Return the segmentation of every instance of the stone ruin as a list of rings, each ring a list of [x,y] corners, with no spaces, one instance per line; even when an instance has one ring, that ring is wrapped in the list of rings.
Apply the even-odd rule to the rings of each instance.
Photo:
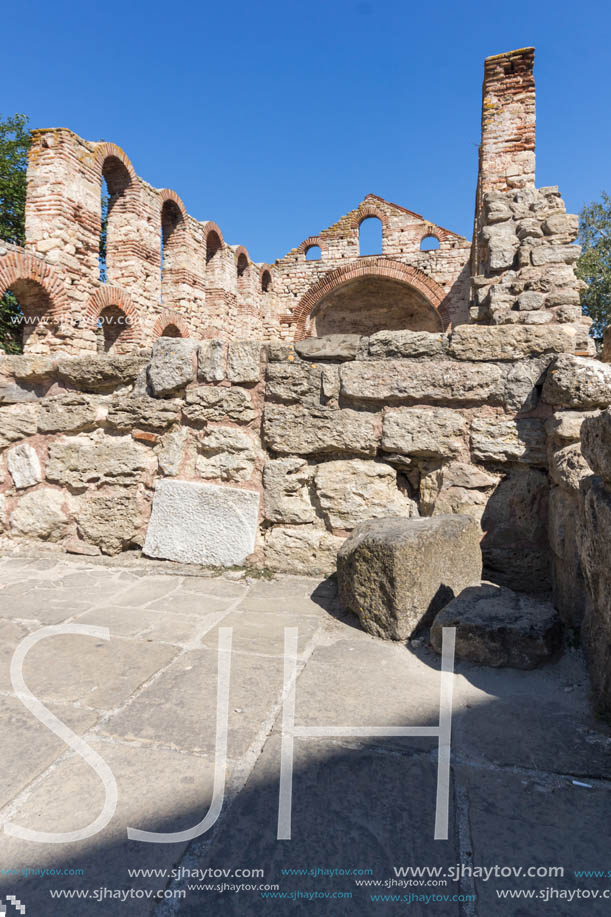
[[[124,152],[110,143],[87,143],[66,129],[34,131],[28,174],[25,250],[0,242],[0,291],[13,290],[24,312],[24,355],[0,357],[0,527],[3,550],[42,540],[74,553],[114,555],[138,547],[149,557],[227,567],[247,563],[291,573],[326,574],[335,570],[338,550],[359,524],[376,518],[469,516],[480,529],[484,579],[527,596],[552,597],[566,627],[582,628],[599,707],[611,712],[611,579],[608,562],[611,508],[611,366],[599,360],[579,303],[581,283],[575,276],[577,217],[567,214],[557,187],[535,188],[534,50],[525,48],[485,60],[474,234],[471,242],[403,208],[369,194],[357,208],[271,265],[254,264],[243,246],[229,246],[216,223],[193,220],[174,191],[155,189],[138,177]],[[103,176],[110,191],[105,282],[99,279],[100,190]],[[359,224],[374,216],[382,223],[382,253],[359,255]],[[421,246],[431,236],[438,247]]]

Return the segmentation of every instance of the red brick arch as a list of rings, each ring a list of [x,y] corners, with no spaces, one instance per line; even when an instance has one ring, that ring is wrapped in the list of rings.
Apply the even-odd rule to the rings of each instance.
[[[101,183],[104,164],[108,158],[113,158],[119,160],[128,172],[131,186],[134,187],[138,182],[138,177],[132,164],[126,153],[119,147],[113,143],[105,142],[100,142],[96,146],[91,156],[91,163],[92,167],[97,174]]]
[[[158,316],[153,327],[153,336],[156,338],[162,336],[164,330],[170,325],[174,325],[178,330],[182,338],[186,338],[190,337],[190,330],[183,316],[173,310],[166,309]]]
[[[50,265],[33,255],[25,252],[15,251],[10,251],[0,259],[0,296],[17,284],[25,282],[35,283],[42,288],[47,295],[51,304],[50,314],[56,316],[70,311],[68,299],[63,281]]]
[[[306,255],[308,249],[314,246],[319,246],[321,253],[321,257],[328,250],[326,241],[319,236],[311,236],[306,239],[297,247],[296,251],[301,254]]]
[[[176,204],[181,213],[183,220],[187,218],[187,212],[184,204],[178,194],[174,191],[170,189],[164,188],[159,191],[160,205],[162,209],[164,203],[169,200]]]
[[[221,246],[221,250],[224,249],[226,244],[222,233],[218,225],[213,221],[209,221],[205,223],[203,228],[204,242],[206,242],[208,235],[211,231],[215,231],[220,239]]]
[[[114,306],[121,310],[129,320],[121,337],[122,342],[127,343],[136,341],[141,336],[142,330],[140,326],[141,322],[139,314],[128,293],[121,288],[103,284],[92,296],[89,301],[85,314],[86,324],[94,327],[102,311],[107,307]]]
[[[351,228],[355,229],[359,228],[362,222],[368,218],[378,218],[381,222],[383,231],[388,228],[388,216],[382,209],[367,201],[359,207],[354,216],[351,223]]]
[[[290,322],[296,324],[295,341],[301,340],[305,337],[307,320],[318,303],[331,292],[356,279],[367,277],[380,277],[401,282],[417,290],[437,313],[443,327],[447,326],[449,320],[443,305],[446,294],[442,287],[434,280],[421,270],[383,257],[357,263],[353,263],[331,271],[305,293],[291,317]]]

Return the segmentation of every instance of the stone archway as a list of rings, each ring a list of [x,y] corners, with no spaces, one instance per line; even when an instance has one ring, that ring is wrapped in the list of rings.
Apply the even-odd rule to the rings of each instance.
[[[330,272],[311,288],[303,297],[292,318],[296,325],[295,339],[341,332],[371,334],[375,331],[409,329],[435,332],[443,330],[449,323],[443,304],[446,291],[421,270],[384,258],[368,259]]]

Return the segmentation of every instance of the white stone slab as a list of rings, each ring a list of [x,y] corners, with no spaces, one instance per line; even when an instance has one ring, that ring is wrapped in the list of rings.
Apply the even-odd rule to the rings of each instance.
[[[227,566],[242,564],[248,555],[254,550],[258,519],[259,493],[254,491],[181,480],[162,480],[157,482],[143,553],[149,556],[187,563]]]
[[[7,461],[9,470],[13,479],[14,485],[18,489],[26,488],[34,485],[42,480],[42,472],[40,462],[37,454],[33,447],[27,444],[21,444],[9,450]]]

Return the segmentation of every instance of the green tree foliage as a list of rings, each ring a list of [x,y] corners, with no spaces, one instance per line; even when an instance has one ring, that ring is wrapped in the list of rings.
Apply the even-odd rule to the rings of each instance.
[[[28,118],[23,114],[16,114],[4,119],[0,117],[0,239],[18,245],[23,245],[25,241],[25,212],[27,157],[31,137],[27,128]],[[15,296],[7,290],[0,301],[0,349],[13,353],[21,351],[21,310]]]
[[[591,331],[595,338],[600,339],[605,328],[611,324],[611,198],[603,191],[602,200],[585,205],[580,214],[580,225],[578,239],[584,250],[576,265],[576,274],[590,286],[582,293],[581,302],[583,312],[594,320]]]

